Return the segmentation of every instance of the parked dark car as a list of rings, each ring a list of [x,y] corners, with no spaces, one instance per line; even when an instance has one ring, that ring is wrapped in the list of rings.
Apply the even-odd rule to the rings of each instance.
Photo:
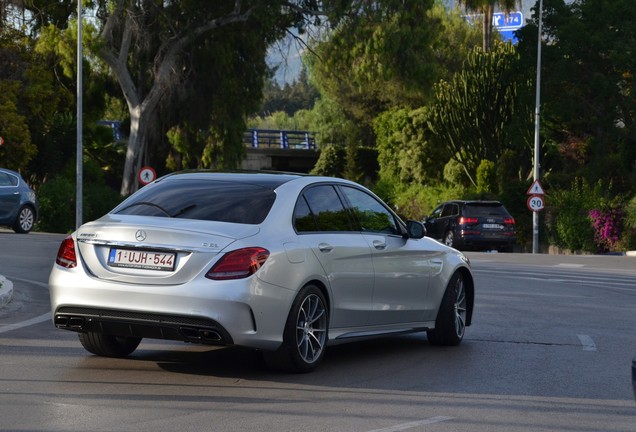
[[[632,361],[632,383],[635,401],[636,399],[636,356]]]
[[[0,225],[8,226],[18,233],[27,233],[31,231],[36,223],[39,206],[36,196],[34,192],[17,172],[8,169],[0,168]]]
[[[442,203],[434,210],[430,216],[424,218],[424,222],[428,236],[457,249],[491,250],[495,249],[502,252],[512,252],[513,247],[516,242],[515,221],[500,201],[469,201],[457,200]]]

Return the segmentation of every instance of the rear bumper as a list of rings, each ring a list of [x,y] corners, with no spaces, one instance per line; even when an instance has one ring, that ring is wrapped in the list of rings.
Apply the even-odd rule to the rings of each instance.
[[[79,332],[95,332],[118,336],[174,340],[214,345],[231,345],[235,342],[225,328],[212,319],[174,315],[146,313],[129,311],[100,309],[95,308],[63,306],[58,309],[53,318],[56,328]]]
[[[456,239],[458,246],[469,248],[501,248],[512,247],[516,242],[516,235],[504,235],[490,236],[467,234],[460,233],[457,239]]]
[[[218,282],[201,277],[181,285],[137,285],[101,280],[82,274],[75,269],[68,270],[55,265],[49,280],[49,287],[54,324],[57,328],[77,332],[97,332],[118,336],[176,340],[217,345],[230,344],[273,351],[281,345],[284,326],[295,295],[294,291],[267,283],[256,277]]]

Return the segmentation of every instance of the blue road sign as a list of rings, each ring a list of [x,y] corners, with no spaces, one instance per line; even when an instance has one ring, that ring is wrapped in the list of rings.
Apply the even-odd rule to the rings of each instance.
[[[522,12],[518,11],[517,12],[503,13],[493,13],[493,25],[498,31],[516,30],[523,27],[524,23],[523,16]]]

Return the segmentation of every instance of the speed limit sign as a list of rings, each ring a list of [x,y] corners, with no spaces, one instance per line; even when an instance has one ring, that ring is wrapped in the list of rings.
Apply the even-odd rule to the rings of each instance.
[[[542,196],[538,195],[532,195],[528,198],[527,203],[527,205],[528,209],[534,212],[537,212],[543,209],[545,206],[544,200]]]

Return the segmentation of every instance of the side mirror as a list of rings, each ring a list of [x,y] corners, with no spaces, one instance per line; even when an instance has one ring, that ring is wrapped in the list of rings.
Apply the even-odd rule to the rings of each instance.
[[[408,238],[421,239],[426,235],[426,229],[423,223],[413,220],[408,220],[406,223],[407,232]]]

